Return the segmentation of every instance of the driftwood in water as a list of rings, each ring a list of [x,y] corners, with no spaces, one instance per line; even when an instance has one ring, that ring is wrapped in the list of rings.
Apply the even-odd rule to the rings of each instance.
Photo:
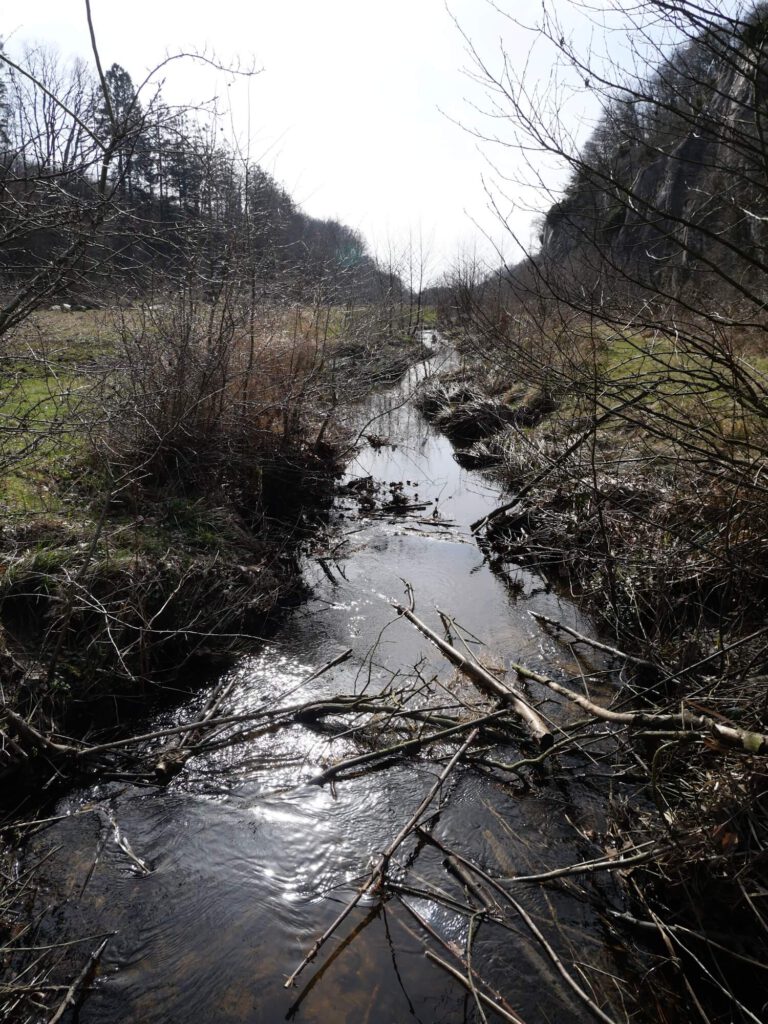
[[[502,700],[523,722],[531,735],[543,750],[552,746],[554,738],[549,728],[538,713],[519,695],[478,664],[466,657],[419,619],[412,611],[397,603],[393,603],[393,607],[437,647],[455,666],[484,692]]]
[[[494,720],[507,713],[506,708],[470,721],[459,723],[426,735],[408,739],[381,749],[372,751],[340,761],[328,767],[321,773],[310,780],[311,783],[321,785],[334,778],[343,771],[390,758],[396,755],[416,752],[433,743],[453,737],[474,727],[479,727]]]
[[[201,739],[206,725],[214,716],[234,687],[235,679],[233,676],[215,688],[201,719],[186,731],[180,734],[177,740],[165,747],[155,766],[155,773],[162,778],[178,773],[186,762],[192,755],[195,744]]]
[[[58,1024],[70,1007],[76,1005],[78,994],[88,983],[95,973],[101,956],[109,941],[107,937],[95,951],[91,953],[88,960],[80,973],[71,984],[53,1016],[49,1020],[48,1024]]]
[[[646,659],[629,654],[611,646],[586,636],[569,626],[544,614],[534,611],[528,611],[531,617],[571,636],[576,641],[584,644],[618,659],[626,661],[637,666],[649,669],[656,673],[661,674],[667,670]]]
[[[725,725],[708,715],[694,714],[683,709],[675,713],[633,711],[619,712],[601,706],[582,695],[543,675],[516,663],[511,663],[510,667],[521,677],[545,686],[578,705],[599,719],[625,726],[655,729],[669,727],[684,732],[709,734],[723,745],[751,754],[768,754],[768,735]]]
[[[475,727],[440,774],[411,817],[379,857],[374,867],[351,900],[326,930],[316,941],[310,951],[285,982],[285,988],[290,987],[308,964],[312,961],[323,946],[345,920],[365,895],[372,891],[380,889],[383,882],[391,859],[399,847],[413,831],[459,760],[479,736],[480,729]]]

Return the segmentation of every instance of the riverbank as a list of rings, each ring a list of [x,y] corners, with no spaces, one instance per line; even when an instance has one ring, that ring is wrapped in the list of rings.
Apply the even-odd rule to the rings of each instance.
[[[619,713],[672,717],[654,730],[630,728],[627,739],[644,782],[634,800],[613,803],[611,825],[631,848],[668,841],[673,845],[630,874],[628,928],[646,928],[660,955],[671,958],[661,975],[669,977],[669,994],[657,996],[660,1018],[678,1002],[671,989],[682,980],[693,1006],[702,999],[711,1020],[727,1019],[734,1006],[750,1020],[760,1015],[743,958],[766,964],[768,949],[764,941],[765,848],[768,841],[768,713],[766,709],[766,590],[762,506],[729,478],[723,441],[717,472],[700,457],[681,460],[670,435],[658,431],[659,406],[644,407],[653,391],[646,371],[644,392],[635,388],[597,405],[594,394],[556,385],[547,390],[515,381],[503,364],[475,358],[470,344],[458,368],[427,384],[418,401],[425,414],[461,446],[460,462],[488,468],[507,493],[495,511],[473,524],[480,546],[501,572],[525,567],[568,589],[591,616],[622,665],[623,687],[612,706]],[[678,399],[677,413],[691,431],[701,411],[691,396]],[[715,722],[750,738],[737,750],[716,735]],[[593,637],[563,633],[554,621],[548,627],[585,651]],[[704,715],[712,728],[696,736],[691,716]]]
[[[197,1024],[292,1017],[313,1024],[435,1018],[436,1007],[447,1022],[466,1020],[465,988],[425,950],[466,970],[462,940],[476,897],[446,866],[446,856],[407,824],[441,775],[445,779],[418,826],[499,881],[572,864],[618,849],[606,831],[604,796],[590,777],[591,760],[611,739],[578,723],[564,701],[548,702],[538,683],[522,689],[561,730],[576,729],[574,747],[554,749],[546,732],[536,739],[500,691],[488,695],[460,671],[390,601],[405,602],[403,581],[409,581],[419,617],[514,687],[506,666],[518,660],[564,681],[574,672],[571,655],[526,613],[535,610],[584,631],[590,626],[564,597],[524,570],[512,581],[485,560],[472,539],[470,524],[498,504],[498,486],[456,464],[451,444],[414,410],[409,399],[424,367],[417,365],[398,389],[371,396],[359,409],[354,426],[372,437],[355,452],[334,503],[327,545],[303,560],[309,597],[284,615],[268,641],[206,689],[148,717],[138,739],[105,748],[90,736],[59,763],[92,767],[93,775],[72,775],[40,822],[22,829],[24,857],[18,876],[35,880],[23,920],[39,922],[33,934],[8,945],[8,979],[34,959],[35,944],[54,948],[28,975],[38,984],[69,985],[91,954],[100,953],[93,974],[78,990],[80,1020],[89,1024],[125,1019],[162,1024],[173,1015]],[[601,980],[617,970],[615,950],[604,941],[600,916],[613,883],[608,872],[590,886],[601,897],[585,904],[566,884],[538,893],[521,882],[520,897],[547,936],[545,948],[509,905],[478,917],[470,930],[473,979],[494,1003],[513,1007],[525,1019],[589,1020],[580,996],[558,983],[550,954],[562,958],[573,981],[585,970],[601,1002],[614,1000]],[[286,977],[356,894],[370,867],[372,851],[387,850],[401,832],[404,837],[381,881],[360,903],[295,988],[284,988]],[[32,997],[54,1008],[59,997],[47,988]],[[611,694],[610,679],[603,677],[592,692]],[[102,952],[94,934],[114,932]]]
[[[669,910],[642,880],[664,870],[668,879],[686,847],[675,807],[664,830],[653,786],[665,800],[672,791],[664,742],[684,731],[683,753],[697,757],[715,742],[714,722],[704,714],[662,720],[638,688],[642,667],[620,652],[594,646],[594,622],[543,575],[483,554],[471,526],[493,514],[500,500],[498,483],[458,465],[452,445],[413,408],[410,398],[426,367],[416,366],[399,388],[371,396],[358,410],[354,428],[369,439],[357,449],[333,502],[326,544],[304,560],[308,599],[284,614],[270,639],[201,692],[149,715],[138,734],[103,745],[95,735],[53,753],[69,778],[40,822],[24,827],[20,886],[34,876],[22,920],[39,922],[33,934],[7,944],[9,976],[34,961],[36,944],[54,951],[29,971],[36,985],[68,986],[96,954],[92,973],[78,989],[82,1024],[105,1024],[119,1017],[160,1024],[174,1015],[192,1022],[295,1018],[309,1024],[366,1019],[379,1024],[408,1017],[464,1021],[469,978],[489,1016],[501,1010],[526,1021],[654,1021],[663,1012],[685,1019],[687,998],[652,913],[699,956],[702,931]],[[30,995],[53,1009],[58,998],[51,987]],[[719,841],[705,830],[697,834],[707,856]],[[311,967],[301,960],[331,928]],[[60,947],[65,955],[46,973]],[[649,907],[635,892],[642,884]]]
[[[299,557],[322,534],[338,476],[358,440],[344,418],[352,403],[398,376],[424,352],[420,338],[380,339],[369,317],[354,325],[327,315],[324,325],[311,312],[260,314],[259,334],[241,335],[248,322],[229,324],[233,311],[168,305],[121,311],[40,314],[15,341],[15,375],[3,408],[16,421],[15,442],[3,463],[5,488],[0,566],[0,646],[4,705],[44,735],[70,734],[123,721],[169,693],[185,692],[271,633],[275,616],[306,596]],[[30,741],[7,724],[2,768],[13,771]]]

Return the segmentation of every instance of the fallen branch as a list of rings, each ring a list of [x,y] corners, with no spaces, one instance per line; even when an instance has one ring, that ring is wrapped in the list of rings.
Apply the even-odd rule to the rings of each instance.
[[[325,558],[317,558],[316,560],[325,575],[333,586],[339,586],[338,582],[332,572]]]
[[[612,859],[608,858],[601,858],[547,871],[537,874],[515,876],[505,880],[513,883],[545,881],[567,876],[591,873],[604,870],[611,871],[633,866],[648,860],[657,852],[653,850],[637,851],[626,857]]]
[[[665,927],[671,934],[678,933],[687,935],[703,943],[711,949],[715,950],[757,969],[768,972],[768,964],[762,962],[728,947],[717,941],[707,934],[695,931],[683,925],[667,923]],[[654,922],[641,920],[625,912],[614,911],[609,909],[607,912],[613,920],[644,930],[656,932],[658,928]]]
[[[342,772],[347,769],[367,764],[399,754],[411,753],[440,740],[450,737],[474,727],[478,727],[507,714],[507,708],[471,721],[457,724],[422,737],[417,737],[374,751],[369,752],[340,761],[324,770],[323,772],[309,780],[312,784],[322,785]]]
[[[145,861],[136,854],[126,836],[123,835],[119,825],[114,815],[111,812],[108,817],[113,829],[113,834],[115,842],[118,847],[133,864],[140,876],[145,877],[151,873],[151,869]]]
[[[521,696],[514,692],[475,662],[466,657],[419,619],[412,611],[393,601],[393,606],[399,614],[405,617],[428,639],[464,674],[474,682],[483,692],[493,694],[496,698],[500,699],[522,719],[530,733],[542,749],[546,750],[554,744],[554,738],[548,727],[540,716]]]
[[[69,745],[61,744],[55,742],[46,737],[28,722],[5,705],[2,705],[2,712],[8,721],[15,729],[20,739],[30,744],[32,748],[36,748],[45,753],[55,757],[60,757],[64,755],[70,755],[76,752],[76,748]]]
[[[531,917],[518,901],[513,897],[493,878],[477,865],[443,843],[434,836],[428,835],[429,841],[448,856],[452,857],[486,882],[510,904],[537,940],[565,982],[604,1024],[617,1024],[614,1020],[605,1013],[571,976],[558,955]],[[429,834],[422,832],[425,837]]]
[[[477,738],[480,730],[475,727],[440,774],[409,820],[379,857],[374,867],[349,903],[316,941],[310,951],[286,981],[283,986],[289,988],[308,964],[312,961],[323,946],[358,904],[363,897],[373,889],[381,887],[389,862],[398,848],[418,824],[420,819],[462,756]]]
[[[201,739],[203,731],[233,689],[236,680],[234,676],[215,688],[201,719],[186,731],[180,734],[176,742],[166,747],[162,752],[155,766],[155,771],[158,776],[168,776],[181,770],[186,761],[192,756],[194,744]]]
[[[476,971],[464,958],[455,943],[445,938],[401,896],[399,900],[400,904],[414,919],[417,923],[432,939],[446,950],[465,969],[466,975],[457,972],[459,981],[466,987],[471,986],[469,991],[474,991]],[[501,995],[486,983],[481,983],[491,992],[495,1003],[485,1003],[504,1019],[519,1024],[526,1024],[506,1003]],[[441,902],[446,898],[435,894],[414,890],[411,894],[427,900]],[[472,916],[477,913],[470,907],[455,903],[453,908]],[[400,925],[418,941],[422,940],[401,920]],[[399,891],[404,891],[408,888],[399,884],[394,887]],[[439,960],[440,965],[448,969],[449,965]],[[445,906],[451,906],[451,902],[445,902]],[[483,993],[478,993],[483,1000]],[[429,956],[429,951],[424,952]]]
[[[650,669],[657,673],[661,673],[667,670],[656,665],[651,661],[631,655],[618,649],[588,637],[559,621],[551,618],[539,612],[529,611],[529,615],[538,621],[543,622],[552,627],[568,634],[578,641],[621,660]]]
[[[427,949],[426,957],[449,974],[474,996],[503,1020],[513,1024],[523,1024],[522,1018],[508,1011],[484,993],[475,987],[468,977],[463,974],[432,951]]]
[[[509,667],[521,677],[545,686],[575,703],[599,719],[626,726],[651,728],[668,726],[688,732],[698,732],[712,736],[724,745],[752,755],[768,754],[768,735],[724,725],[705,715],[694,715],[682,708],[679,713],[652,713],[639,711],[617,712],[598,704],[545,676],[517,663],[511,663]]]
[[[208,720],[168,727],[150,732],[103,743],[96,746],[72,749],[78,756],[85,757],[121,749],[126,747],[185,732],[203,725],[209,728],[261,721],[266,721],[272,729],[280,726],[282,720],[289,722],[307,722],[331,714],[359,713],[380,714],[389,713],[424,721],[433,721],[450,725],[457,724],[449,718],[438,719],[418,709],[407,711],[371,701],[356,695],[339,695],[328,700],[314,701],[283,707],[268,709],[262,707],[249,712],[217,717]]]
[[[100,958],[109,941],[109,937],[104,939],[100,945],[91,955],[80,973],[67,990],[64,998],[53,1015],[47,1024],[58,1024],[69,1007],[75,1004],[75,998],[78,992],[87,982],[96,968]]]
[[[157,730],[91,746],[77,746],[53,741],[5,705],[0,703],[0,710],[19,737],[31,750],[38,750],[53,759],[71,758],[83,759],[170,736],[182,736],[181,740],[171,749],[163,752],[164,756],[187,757],[198,744],[201,730],[211,727],[293,715],[331,713],[335,710],[350,710],[364,702],[360,697],[343,695],[332,700],[310,703],[283,708],[260,708],[251,712],[216,717],[215,713],[229,694],[234,684],[233,679],[215,690],[201,718],[194,722]],[[305,685],[346,660],[352,655],[352,648],[346,650],[308,676],[299,686]],[[19,751],[18,758],[29,754],[10,737],[4,736],[9,750]],[[375,710],[384,710],[378,705]]]

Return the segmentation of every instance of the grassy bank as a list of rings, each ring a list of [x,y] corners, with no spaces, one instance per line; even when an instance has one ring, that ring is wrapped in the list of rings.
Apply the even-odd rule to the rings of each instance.
[[[344,410],[374,389],[392,381],[422,352],[418,342],[383,337],[374,311],[297,307],[261,310],[257,318],[249,308],[176,300],[158,306],[83,312],[46,311],[29,320],[9,342],[4,368],[0,586],[5,701],[46,732],[97,713],[114,718],[117,696],[121,715],[169,688],[179,689],[264,635],[275,612],[303,595],[299,554],[321,527],[345,453],[355,441],[344,428]]]
[[[460,370],[427,384],[420,404],[460,447],[459,459],[490,468],[508,491],[508,508],[479,526],[479,543],[500,572],[526,566],[575,595],[591,614],[603,640],[615,646],[624,684],[611,709],[678,716],[678,722],[653,729],[630,728],[613,770],[639,779],[611,797],[610,815],[618,835],[635,850],[646,842],[666,850],[625,875],[626,919],[617,931],[649,943],[658,960],[647,994],[662,1021],[698,1013],[697,999],[709,1020],[758,1019],[763,1011],[745,963],[766,963],[766,846],[768,842],[768,751],[766,530],[768,499],[761,480],[768,452],[764,363],[751,338],[732,339],[718,352],[681,350],[670,335],[633,336],[574,324],[573,337],[536,354],[481,346],[467,338]],[[694,714],[755,737],[740,750],[728,748],[710,731],[696,731],[686,724]]]

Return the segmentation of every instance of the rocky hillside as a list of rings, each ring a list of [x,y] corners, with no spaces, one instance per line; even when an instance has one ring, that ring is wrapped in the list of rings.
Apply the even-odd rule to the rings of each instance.
[[[604,97],[603,116],[585,148],[571,160],[572,174],[564,196],[546,215],[541,236],[540,264],[563,267],[580,282],[595,280],[595,270],[622,278],[634,291],[647,289],[670,297],[705,296],[706,311],[712,312],[725,297],[762,305],[764,298],[766,223],[768,216],[768,145],[765,140],[768,91],[768,5],[758,4],[745,20],[713,22],[671,52],[646,81],[636,81]]]

